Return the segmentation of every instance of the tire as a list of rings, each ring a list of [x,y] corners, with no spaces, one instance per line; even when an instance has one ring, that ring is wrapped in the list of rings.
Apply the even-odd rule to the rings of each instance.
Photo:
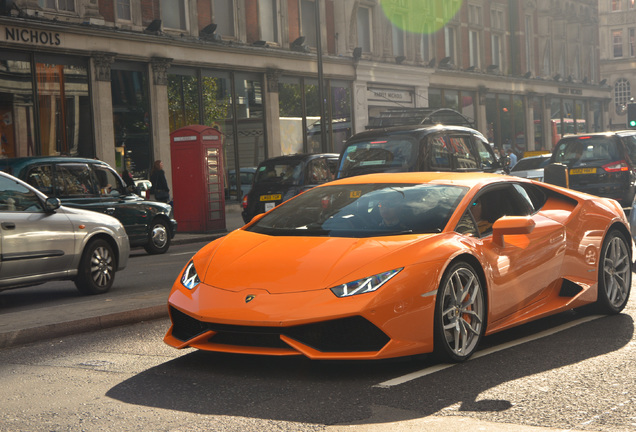
[[[621,312],[626,305],[629,298],[631,283],[631,263],[630,244],[625,238],[623,234],[616,230],[612,230],[607,235],[602,247],[599,264],[598,285],[598,298],[596,304],[596,310],[601,313],[610,314],[617,314]]]
[[[76,287],[81,293],[86,295],[101,294],[109,291],[114,281],[116,269],[116,260],[115,255],[111,246],[107,241],[100,239],[89,241],[84,251],[81,258],[75,283]]]
[[[484,333],[486,317],[486,305],[484,293],[480,279],[473,267],[466,262],[460,261],[451,265],[446,271],[442,280],[437,294],[434,329],[435,355],[440,361],[460,362],[466,360],[474,353]]]
[[[152,222],[148,237],[148,241],[144,248],[149,254],[162,254],[166,253],[170,246],[171,240],[170,232],[168,226],[164,221],[157,219]]]

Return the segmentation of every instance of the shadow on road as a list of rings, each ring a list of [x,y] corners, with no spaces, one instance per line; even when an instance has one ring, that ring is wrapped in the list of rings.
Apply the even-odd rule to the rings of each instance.
[[[459,404],[459,411],[500,412],[508,410],[512,405],[508,400],[478,400],[481,393],[498,385],[579,362],[618,350],[630,342],[634,333],[634,322],[629,315],[622,314],[598,319],[541,339],[455,366],[395,387],[379,388],[373,385],[433,365],[432,360],[399,359],[390,361],[352,362],[312,361],[297,357],[278,358],[216,354],[196,351],[148,370],[125,381],[108,391],[107,396],[126,403],[206,415],[221,415],[322,424],[350,424],[370,421],[377,406],[394,408],[392,418],[373,418],[373,422],[407,420],[432,415],[449,406]],[[515,330],[509,330],[501,337],[508,340]],[[528,327],[520,327],[516,334],[529,332]]]

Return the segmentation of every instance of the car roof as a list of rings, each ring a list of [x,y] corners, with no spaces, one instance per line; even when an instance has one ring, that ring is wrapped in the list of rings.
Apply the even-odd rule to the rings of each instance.
[[[432,183],[472,187],[489,183],[504,181],[520,182],[528,180],[517,177],[491,173],[472,172],[468,173],[462,172],[402,172],[398,173],[381,173],[353,176],[335,180],[326,184],[349,184],[372,183]]]
[[[636,130],[620,130],[618,131],[592,132],[593,133],[583,133],[567,135],[562,137],[561,140],[577,139],[583,137],[610,137],[617,136],[619,137],[632,136],[636,135]]]
[[[437,124],[439,125],[416,125],[400,126],[372,129],[355,134],[347,140],[347,143],[360,141],[380,136],[396,134],[406,134],[410,132],[414,132],[422,136],[434,133],[445,131],[465,132],[483,137],[483,134],[477,130],[470,128],[461,126]]]
[[[330,153],[322,153],[300,154],[296,154],[286,155],[269,158],[259,163],[259,165],[272,162],[277,163],[287,163],[291,161],[304,161],[314,159],[320,157],[338,158],[340,154]]]
[[[62,162],[97,164],[109,166],[106,162],[96,159],[67,156],[32,156],[30,157],[24,157],[0,159],[0,170],[5,170],[10,167],[9,172],[17,176],[26,167],[30,165],[47,163]]]

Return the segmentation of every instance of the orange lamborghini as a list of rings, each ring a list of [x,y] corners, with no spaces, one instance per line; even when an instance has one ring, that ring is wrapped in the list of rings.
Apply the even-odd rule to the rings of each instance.
[[[475,352],[483,336],[550,315],[592,303],[603,313],[618,314],[627,303],[630,290],[632,244],[626,218],[618,202],[516,177],[492,174],[434,173],[371,174],[338,180],[310,190],[261,215],[246,226],[208,244],[193,257],[176,280],[168,299],[171,326],[163,340],[173,347],[262,355],[303,355],[312,359],[376,359],[434,352],[445,360],[462,361]]]

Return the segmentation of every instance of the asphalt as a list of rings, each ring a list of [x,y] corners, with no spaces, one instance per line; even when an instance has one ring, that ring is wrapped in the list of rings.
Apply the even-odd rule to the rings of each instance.
[[[154,292],[116,296],[88,296],[68,304],[48,306],[40,306],[25,313],[25,307],[9,313],[0,311],[0,349],[85,332],[89,332],[111,327],[167,317],[167,301],[165,292],[158,290]],[[202,242],[214,240],[243,225],[239,204],[226,205],[226,231],[211,233],[177,233],[172,241],[173,245]]]

